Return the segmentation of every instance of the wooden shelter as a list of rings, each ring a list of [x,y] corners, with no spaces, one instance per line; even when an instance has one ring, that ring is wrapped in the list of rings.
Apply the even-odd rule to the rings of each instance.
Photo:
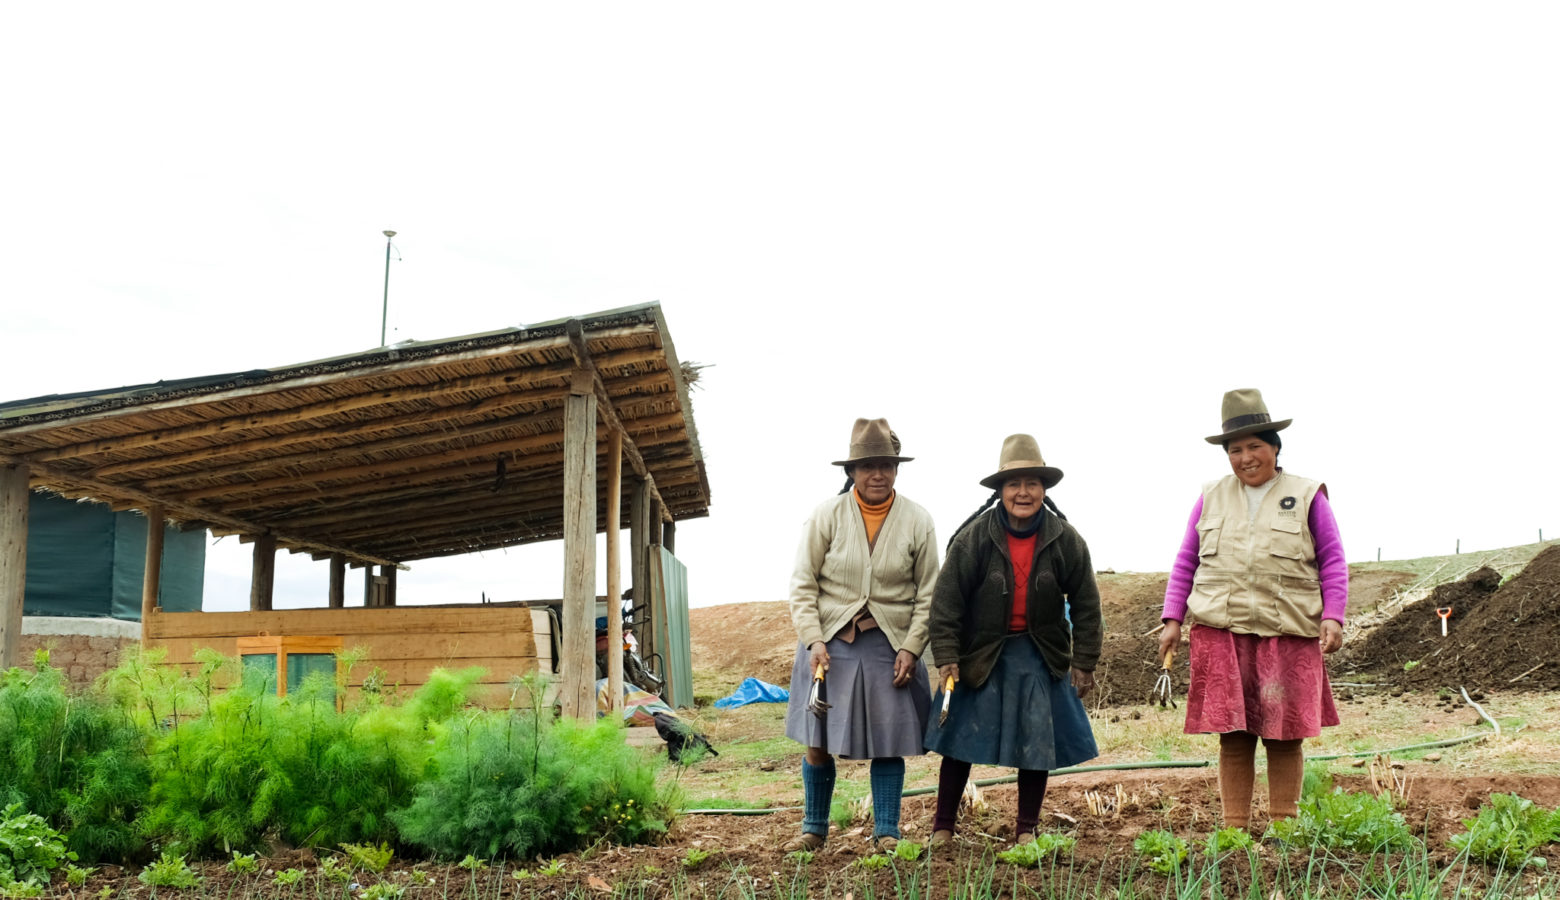
[[[617,533],[629,527],[635,597],[645,595],[652,546],[674,547],[674,522],[708,514],[709,486],[688,397],[688,374],[677,357],[658,303],[441,341],[414,342],[293,366],[0,404],[0,667],[14,663],[24,587],[28,491],[40,490],[146,512],[156,537],[163,519],[254,542],[251,613],[271,611],[271,577],[277,548],[330,561],[327,607],[345,610],[346,567],[365,567],[365,609],[346,610],[360,617],[395,604],[395,572],[418,560],[560,539],[565,542],[562,692],[564,711],[583,716],[594,710],[595,534],[607,531],[608,605],[619,597]],[[248,616],[244,613],[162,613],[155,608],[161,541],[148,543],[142,618],[145,640],[175,639],[171,616]],[[263,620],[235,623],[238,630],[295,632],[283,610]],[[482,608],[463,608],[457,617],[479,632],[485,627]],[[213,638],[211,623],[192,629]],[[495,629],[514,624],[498,615]]]

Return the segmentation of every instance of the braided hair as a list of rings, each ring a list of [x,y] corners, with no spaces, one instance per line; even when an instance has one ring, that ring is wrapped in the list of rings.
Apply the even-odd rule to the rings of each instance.
[[[945,553],[950,549],[953,542],[971,523],[994,505],[1000,501],[1002,491],[1000,486],[956,529],[945,547]],[[1047,493],[1043,498],[1043,505],[1064,522],[1067,518]]]

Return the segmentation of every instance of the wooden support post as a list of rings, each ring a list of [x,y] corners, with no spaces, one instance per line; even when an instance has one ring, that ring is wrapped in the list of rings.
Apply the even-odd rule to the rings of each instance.
[[[648,667],[655,648],[651,598],[652,592],[648,570],[649,552],[650,508],[648,482],[641,477],[633,480],[633,492],[630,498],[630,544],[632,585],[636,627],[639,640],[639,652]]]
[[[559,697],[563,714],[587,721],[595,719],[595,580],[596,502],[595,439],[596,401],[587,372],[577,372],[570,396],[565,400],[563,530],[565,549],[562,631],[563,681]]]
[[[649,544],[656,546],[663,545],[663,503],[658,499],[652,498],[650,504],[649,527]]]
[[[365,608],[375,606],[375,588],[374,567],[371,565],[364,565],[364,599],[363,604]]]
[[[258,536],[254,542],[250,607],[250,611],[270,611],[273,607],[273,597],[276,542],[274,535],[266,533]]]
[[[29,487],[29,468],[23,465],[0,466],[0,672],[20,664],[19,651],[25,593],[25,575],[28,535]]]
[[[154,507],[146,511],[147,529],[141,610],[142,640],[144,646],[148,629],[148,624],[157,607],[160,594],[160,576],[165,534],[163,510],[159,507]]]
[[[397,605],[397,573],[398,569],[394,566],[381,566],[381,574],[386,579],[385,599],[384,606],[393,607]]]
[[[329,564],[330,568],[328,602],[329,608],[344,608],[344,595],[346,560],[344,554],[335,553],[330,555]]]
[[[607,636],[607,678],[611,712],[620,719],[623,706],[623,650],[621,600],[620,543],[622,477],[622,433],[614,430],[610,435],[607,461],[606,560],[608,638]]]
[[[664,523],[662,531],[662,546],[670,553],[675,554],[675,545],[676,525],[675,521]]]

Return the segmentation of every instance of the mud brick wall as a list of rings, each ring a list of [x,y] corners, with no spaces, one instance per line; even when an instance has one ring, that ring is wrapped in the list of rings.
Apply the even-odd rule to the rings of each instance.
[[[30,666],[36,650],[47,649],[50,654],[50,664],[63,671],[71,684],[85,687],[118,663],[123,650],[140,643],[140,623],[108,619],[25,616],[23,622],[23,632],[19,640],[21,665]]]

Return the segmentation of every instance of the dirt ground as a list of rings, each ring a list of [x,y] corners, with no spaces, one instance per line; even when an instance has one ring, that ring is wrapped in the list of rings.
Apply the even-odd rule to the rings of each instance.
[[[1522,571],[1503,584],[1494,569],[1481,568],[1460,581],[1438,587],[1429,598],[1407,606],[1353,646],[1346,647],[1332,668],[1335,672],[1352,670],[1409,688],[1467,688],[1470,692],[1518,688],[1530,690],[1560,690],[1560,661],[1554,657],[1560,645],[1560,545],[1541,551]],[[1443,638],[1437,607],[1452,610]]]
[[[699,815],[678,819],[662,845],[612,848],[561,857],[562,873],[515,881],[512,867],[472,872],[452,866],[419,866],[431,877],[428,885],[411,885],[408,866],[399,860],[382,876],[359,874],[363,887],[381,880],[407,886],[404,898],[497,897],[561,897],[579,888],[594,895],[640,886],[647,897],[670,896],[673,877],[686,877],[680,896],[764,896],[799,877],[805,880],[807,896],[842,895],[871,881],[877,895],[893,895],[895,872],[869,873],[853,864],[871,853],[867,843],[870,826],[833,829],[827,844],[804,869],[777,848],[799,831],[799,812],[788,811],[765,816]],[[1131,870],[1143,897],[1160,895],[1164,879],[1142,871],[1131,842],[1145,830],[1170,829],[1180,837],[1200,840],[1216,827],[1219,811],[1214,769],[1088,773],[1054,779],[1043,809],[1044,828],[1076,837],[1077,843],[1065,877],[1112,885]],[[1411,829],[1426,842],[1436,866],[1453,864],[1447,841],[1493,792],[1517,792],[1546,807],[1560,806],[1560,777],[1458,776],[1435,771],[1432,763],[1411,762],[1409,786],[1400,809]],[[983,789],[984,812],[961,812],[959,838],[952,853],[936,855],[924,875],[928,885],[946,885],[974,860],[1012,845],[1012,820],[1016,813],[1016,787],[1008,783]],[[203,875],[202,896],[245,897],[275,896],[274,872],[296,867],[309,873],[306,884],[287,889],[287,896],[340,896],[343,886],[320,883],[317,858],[311,851],[290,851],[265,860],[260,875],[234,876],[217,863],[198,865]],[[123,896],[146,894],[129,872],[108,865],[79,891],[84,898],[112,885]],[[903,829],[907,839],[925,842],[930,825],[932,799],[929,795],[905,800]],[[1037,888],[1058,874],[1004,867],[1003,876]],[[1335,784],[1349,790],[1369,790],[1366,776],[1336,778]],[[1254,830],[1266,826],[1265,790],[1259,785]],[[693,871],[685,866],[690,850],[708,851],[711,857]],[[1090,814],[1088,793],[1112,807],[1102,815]],[[1270,866],[1281,848],[1265,843],[1258,851]],[[1545,852],[1551,871],[1560,861],[1560,850],[1552,845]]]

